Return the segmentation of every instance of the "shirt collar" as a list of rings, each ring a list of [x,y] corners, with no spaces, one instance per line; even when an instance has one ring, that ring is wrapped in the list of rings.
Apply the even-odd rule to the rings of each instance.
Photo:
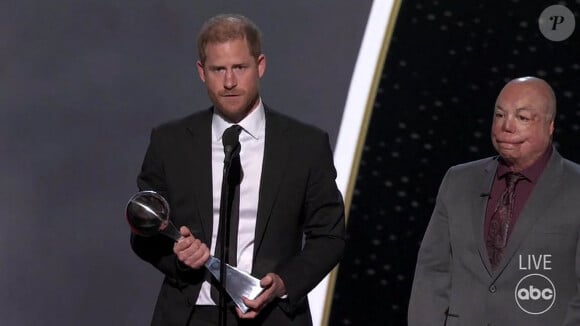
[[[260,97],[258,105],[255,109],[237,124],[242,127],[243,130],[253,138],[257,140],[264,136],[265,124],[265,110],[261,99]],[[217,142],[221,141],[224,131],[234,124],[227,121],[214,111],[212,118],[212,125],[213,137]]]
[[[535,183],[540,176],[547,164],[552,154],[553,150],[552,146],[549,146],[547,150],[542,154],[539,159],[535,161],[532,165],[525,169],[520,172],[526,179],[533,183]],[[497,169],[496,176],[499,179],[504,178],[510,171],[509,167],[505,164],[504,160],[500,156],[499,160],[499,164]]]

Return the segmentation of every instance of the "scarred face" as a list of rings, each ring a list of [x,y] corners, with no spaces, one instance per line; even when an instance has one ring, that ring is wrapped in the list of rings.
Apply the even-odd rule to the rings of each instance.
[[[546,151],[551,142],[551,138],[554,130],[554,123],[552,118],[555,108],[555,99],[552,103],[551,91],[545,83],[534,80],[524,80],[511,82],[506,85],[498,97],[496,103],[491,133],[492,143],[499,154],[507,163],[513,171],[520,171],[530,166]]]
[[[257,107],[259,100],[259,81],[264,73],[266,65],[266,59],[263,54],[256,58],[251,55],[246,39],[236,39],[220,43],[208,43],[205,49],[206,59],[204,63],[197,61],[197,68],[200,77],[207,87],[208,95],[214,106],[225,119],[233,123],[239,122]]]

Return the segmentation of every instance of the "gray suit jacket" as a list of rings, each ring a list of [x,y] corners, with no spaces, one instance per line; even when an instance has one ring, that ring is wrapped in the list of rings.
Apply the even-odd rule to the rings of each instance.
[[[256,225],[252,275],[260,278],[269,272],[275,272],[284,280],[288,296],[264,309],[256,319],[243,325],[311,325],[307,294],[337,263],[343,252],[345,227],[343,201],[335,182],[336,175],[328,135],[319,129],[304,124],[266,108],[266,135]],[[156,190],[166,197],[171,207],[171,218],[176,226],[188,226],[196,236],[209,246],[212,234],[211,120],[212,110],[204,110],[154,129],[138,180],[139,188]],[[154,313],[152,325],[167,326],[196,325],[195,303],[206,274],[204,270],[194,270],[181,266],[172,251],[173,241],[161,235],[148,238],[132,235],[131,242],[133,250],[142,258],[160,270],[165,276]]]
[[[483,227],[487,200],[498,163],[497,156],[452,167],[445,176],[440,187],[432,216],[419,251],[408,313],[409,326],[466,325],[525,326],[580,325],[580,298],[578,290],[580,274],[580,252],[579,243],[580,221],[580,166],[564,158],[555,150],[533,190],[517,222],[505,251],[503,261],[494,273],[491,269],[484,241]]]

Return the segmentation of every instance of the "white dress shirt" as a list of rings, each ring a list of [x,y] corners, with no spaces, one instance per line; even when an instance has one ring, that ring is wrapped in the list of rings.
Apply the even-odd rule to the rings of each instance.
[[[260,184],[264,150],[265,128],[265,113],[261,98],[258,107],[237,124],[243,128],[238,139],[241,145],[240,160],[242,171],[242,180],[240,186],[239,224],[238,228],[237,257],[237,268],[250,273],[252,269],[254,243]],[[223,171],[224,151],[222,141],[223,132],[232,125],[215,112],[212,119],[212,174],[213,196],[213,226],[211,246],[210,251],[215,254],[219,221],[221,190]],[[214,305],[210,292],[211,286],[209,282],[205,281],[202,286],[199,296],[196,302],[197,305]]]

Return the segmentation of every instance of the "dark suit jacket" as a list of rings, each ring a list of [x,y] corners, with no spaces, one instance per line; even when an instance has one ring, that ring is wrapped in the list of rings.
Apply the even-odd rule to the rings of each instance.
[[[484,240],[484,222],[487,200],[482,194],[489,193],[498,163],[496,158],[489,158],[453,167],[447,172],[440,187],[434,211],[420,248],[408,313],[409,326],[476,325],[515,326],[580,325],[580,297],[578,293],[580,274],[580,166],[563,158],[555,149],[550,159],[526,203],[516,223],[500,264],[495,272],[491,269]],[[550,279],[555,289],[554,300],[542,299],[535,300],[516,298],[518,289],[534,286],[537,290],[549,286],[544,277]],[[549,255],[549,265],[528,263],[531,254],[538,262],[540,255]]]
[[[265,108],[266,133],[256,226],[252,275],[260,278],[269,272],[275,272],[284,280],[288,297],[272,304],[259,315],[254,325],[312,325],[306,294],[338,263],[343,251],[345,226],[343,201],[335,183],[336,173],[327,133]],[[205,110],[154,129],[138,180],[140,190],[156,190],[168,200],[171,209],[170,218],[176,226],[187,226],[202,241],[210,246],[212,231],[211,123],[213,110]],[[133,235],[131,243],[135,252],[166,275],[156,305],[152,325],[189,325],[194,325],[195,315],[193,308],[205,276],[205,271],[182,268],[172,250],[173,244],[171,240],[160,235],[148,238]]]

